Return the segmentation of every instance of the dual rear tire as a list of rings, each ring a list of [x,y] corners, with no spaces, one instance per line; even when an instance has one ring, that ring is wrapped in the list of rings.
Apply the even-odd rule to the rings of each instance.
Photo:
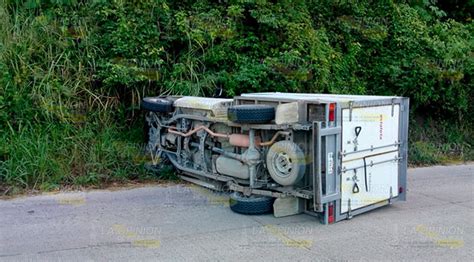
[[[270,122],[275,119],[275,109],[273,106],[261,104],[255,104],[250,105],[236,105],[228,108],[228,119],[233,122],[244,124],[262,124]]]
[[[231,210],[237,213],[249,215],[254,215],[270,213],[273,211],[273,205],[274,199],[273,197],[254,195],[248,196],[248,197],[239,192],[233,192],[230,196],[229,202]]]

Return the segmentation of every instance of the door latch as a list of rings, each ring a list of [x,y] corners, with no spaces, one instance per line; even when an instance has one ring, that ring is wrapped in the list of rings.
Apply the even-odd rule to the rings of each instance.
[[[360,126],[356,126],[354,132],[355,130],[355,135],[356,135],[353,141],[354,147],[354,151],[357,151],[358,145],[358,137],[360,134],[362,127]]]
[[[355,168],[354,170],[354,177],[353,175],[352,179],[354,183],[353,187],[352,188],[352,193],[359,193],[360,190],[358,185],[357,182],[359,181],[357,177],[357,172]]]

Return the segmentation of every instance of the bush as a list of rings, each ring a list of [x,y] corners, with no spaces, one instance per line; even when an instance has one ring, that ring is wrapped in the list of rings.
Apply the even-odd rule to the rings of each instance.
[[[435,5],[430,1],[375,2],[314,0],[298,1],[213,1],[209,0],[189,1],[146,0],[139,1],[66,0],[23,1],[0,0],[0,137],[4,140],[0,153],[0,185],[22,189],[52,189],[64,184],[91,185],[145,176],[139,157],[139,146],[130,146],[140,142],[137,132],[143,121],[138,111],[142,96],[161,94],[211,95],[218,88],[223,88],[227,96],[258,91],[317,92],[392,95],[411,97],[412,120],[419,119],[411,125],[411,160],[413,164],[434,164],[449,158],[472,159],[474,89],[472,85],[473,63],[473,25],[468,15],[458,10],[469,10],[468,5],[443,10],[446,4]]]

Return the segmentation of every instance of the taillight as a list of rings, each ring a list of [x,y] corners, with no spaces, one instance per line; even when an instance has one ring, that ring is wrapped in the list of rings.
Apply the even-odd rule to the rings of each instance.
[[[335,103],[331,103],[330,105],[329,103],[329,115],[328,119],[329,117],[328,121],[335,121],[335,111],[336,105]]]
[[[334,223],[334,205],[331,203],[329,203],[328,206],[328,224]]]
[[[403,187],[399,187],[399,194],[403,193],[404,190]]]

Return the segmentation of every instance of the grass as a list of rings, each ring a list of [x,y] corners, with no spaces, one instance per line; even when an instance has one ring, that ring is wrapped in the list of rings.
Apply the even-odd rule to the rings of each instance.
[[[146,181],[173,177],[167,172],[163,172],[159,177],[144,169],[144,163],[148,161],[142,154],[143,148],[142,129],[135,126],[143,126],[144,119],[136,115],[133,105],[127,109],[125,105],[121,105],[117,94],[94,86],[95,59],[101,51],[97,49],[91,39],[94,34],[94,29],[87,26],[87,21],[77,20],[74,29],[82,35],[80,43],[69,33],[66,21],[45,14],[32,16],[27,9],[7,10],[5,0],[0,0],[0,142],[0,194],[14,194],[24,191],[45,191],[56,190],[63,187],[99,187],[114,183],[126,182],[132,180]],[[138,101],[143,91],[131,90],[134,98],[132,104]]]
[[[419,119],[415,120],[411,120],[410,126],[409,161],[410,165],[415,166],[456,163],[470,161],[474,161],[474,131],[469,125],[465,126],[455,125],[447,121],[435,121],[428,119]]]
[[[42,128],[25,128],[2,133],[1,138],[4,142],[1,150],[0,173],[0,180],[4,186],[3,191],[34,190],[54,190],[64,186],[98,186],[115,182],[123,182],[131,179],[144,180],[152,178],[152,174],[145,170],[144,165],[147,159],[140,157],[142,153],[142,144],[132,142],[137,132],[128,132],[129,138],[125,140],[125,132],[112,128],[104,128],[97,132],[97,128],[93,126],[87,126],[79,129],[69,126],[51,125]]]
[[[98,50],[93,45],[87,36],[94,33],[84,24],[78,24],[75,29],[83,35],[81,43],[77,43],[68,33],[61,21],[45,15],[31,16],[27,10],[20,11],[6,10],[6,1],[0,0],[0,140],[0,194],[13,194],[26,190],[54,190],[64,186],[98,186],[112,182],[127,181],[131,179],[148,179],[152,177],[143,167],[143,159],[139,156],[141,152],[141,131],[136,131],[122,121],[116,121],[114,110],[120,113],[113,98],[103,94],[102,90],[94,90],[91,84],[92,77],[90,73],[94,68]]]

